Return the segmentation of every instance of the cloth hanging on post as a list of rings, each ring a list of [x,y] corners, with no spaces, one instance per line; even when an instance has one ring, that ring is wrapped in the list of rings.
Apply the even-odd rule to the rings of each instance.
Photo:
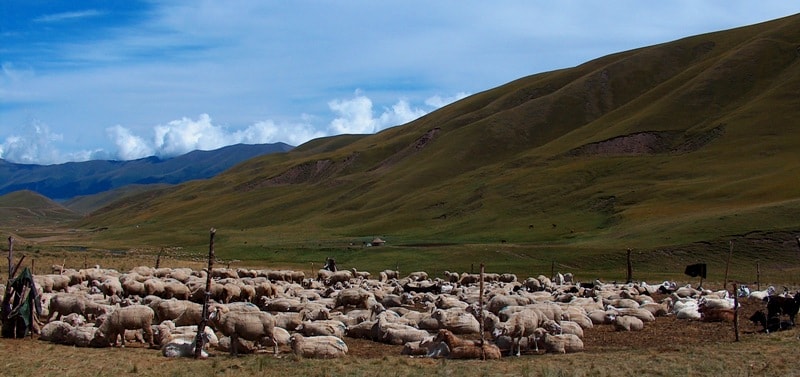
[[[707,265],[704,263],[699,263],[697,264],[687,265],[685,270],[685,274],[691,277],[695,277],[699,276],[704,279],[707,277]]]

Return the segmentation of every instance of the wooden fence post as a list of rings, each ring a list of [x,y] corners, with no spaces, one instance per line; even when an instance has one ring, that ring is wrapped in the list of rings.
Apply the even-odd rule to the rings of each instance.
[[[731,240],[729,241],[730,249],[729,247],[729,252],[726,264],[724,281],[723,286],[723,290],[727,290],[728,277],[729,267],[733,250],[733,241]]]
[[[8,258],[8,278],[9,284],[12,279],[13,277],[12,273],[13,271],[13,245],[14,239],[11,235],[8,238],[9,245]]]
[[[760,290],[760,263],[758,260],[757,262],[756,270],[757,274],[757,282],[756,280],[757,286],[757,290]]]
[[[733,284],[734,298],[734,322],[735,340],[737,343],[740,339],[739,338],[738,313],[739,315],[738,294],[738,288],[736,283]]]
[[[627,276],[626,283],[628,284],[632,283],[633,280],[632,275],[632,263],[631,259],[632,249],[628,248],[627,251]]]
[[[481,359],[486,360],[485,348],[484,346],[485,342],[484,325],[483,313],[484,307],[484,281],[485,267],[484,263],[481,263],[480,268],[479,293],[479,321],[481,352]]]
[[[201,358],[203,345],[204,341],[203,337],[208,318],[208,303],[211,294],[210,290],[211,288],[212,270],[215,257],[214,252],[214,238],[216,230],[217,229],[211,228],[210,233],[208,265],[206,285],[202,309],[201,320],[196,334],[194,356],[196,359]],[[236,345],[232,345],[233,348]]]

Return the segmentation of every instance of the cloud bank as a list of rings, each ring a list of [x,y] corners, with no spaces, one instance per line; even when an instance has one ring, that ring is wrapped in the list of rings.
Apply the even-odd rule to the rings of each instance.
[[[425,101],[424,107],[413,106],[405,99],[400,99],[390,107],[375,109],[372,100],[358,90],[352,98],[331,100],[328,104],[329,110],[336,116],[327,126],[325,131],[313,124],[311,117],[303,116],[299,122],[280,122],[272,120],[259,121],[243,128],[231,128],[215,122],[209,114],[200,114],[195,118],[185,117],[152,127],[151,135],[137,135],[130,129],[120,124],[106,128],[106,136],[114,144],[115,150],[85,150],[64,154],[59,146],[64,139],[63,135],[51,132],[48,126],[39,121],[32,121],[24,133],[7,137],[0,147],[0,157],[11,162],[31,164],[53,164],[71,161],[84,161],[96,159],[131,160],[152,156],[170,158],[196,150],[212,150],[235,144],[258,144],[282,142],[295,146],[316,138],[341,134],[372,134],[387,128],[408,123],[436,109],[467,96],[467,93],[459,93],[451,97],[431,97]]]

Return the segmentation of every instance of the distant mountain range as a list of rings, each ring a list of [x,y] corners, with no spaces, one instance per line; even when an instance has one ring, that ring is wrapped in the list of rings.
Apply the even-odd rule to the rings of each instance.
[[[49,165],[16,164],[0,159],[0,195],[22,190],[34,191],[51,199],[62,201],[76,197],[96,194],[130,185],[177,184],[192,180],[210,178],[246,160],[262,155],[290,151],[293,147],[284,143],[250,145],[238,144],[210,151],[194,151],[177,157],[165,159],[150,157],[128,161],[116,161],[100,160]]]

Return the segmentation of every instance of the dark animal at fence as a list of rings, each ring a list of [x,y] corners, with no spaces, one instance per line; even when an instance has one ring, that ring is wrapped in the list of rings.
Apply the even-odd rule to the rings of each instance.
[[[778,317],[779,319],[781,315],[785,315],[789,317],[790,322],[793,326],[795,323],[795,318],[800,308],[800,292],[797,292],[794,297],[787,297],[776,295],[767,296],[764,300],[767,307],[767,318]]]
[[[325,265],[324,263],[323,269],[334,272],[337,272],[337,268],[335,260],[332,258],[326,258]]]
[[[786,321],[782,321],[780,317],[768,317],[763,311],[759,310],[754,313],[749,319],[752,322],[757,325],[760,325],[764,328],[761,330],[767,333],[778,331],[786,330],[792,328],[793,326],[790,322]]]

